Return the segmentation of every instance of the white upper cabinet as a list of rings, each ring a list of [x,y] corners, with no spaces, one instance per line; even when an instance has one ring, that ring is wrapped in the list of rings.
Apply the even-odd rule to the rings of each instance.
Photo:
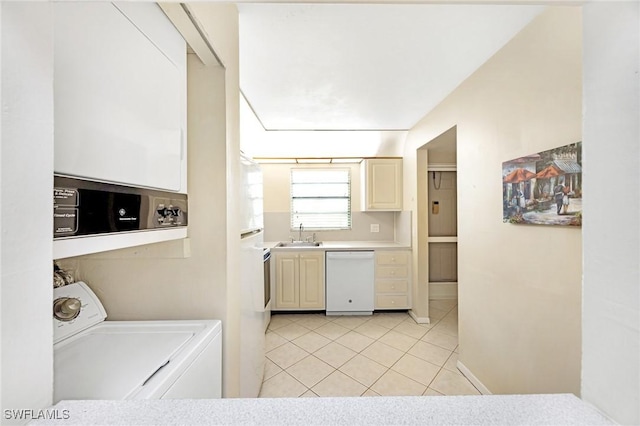
[[[123,184],[186,192],[186,43],[156,3],[55,2],[54,93],[55,155],[54,168],[55,173]]]
[[[362,188],[362,211],[397,211],[402,210],[403,184],[403,180],[402,159],[365,159],[361,164],[362,180],[361,184]]]

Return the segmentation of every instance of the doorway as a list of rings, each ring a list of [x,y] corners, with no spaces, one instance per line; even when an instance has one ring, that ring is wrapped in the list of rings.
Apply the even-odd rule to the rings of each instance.
[[[433,301],[437,301],[436,305],[448,306],[457,304],[458,289],[457,234],[457,171],[456,167],[457,153],[457,127],[453,126],[417,149],[417,195],[416,244],[414,249],[416,253],[416,272],[417,282],[414,288],[414,311],[417,317],[424,320],[437,319],[439,308],[432,311],[431,306]]]
[[[429,296],[430,300],[439,299],[457,299],[457,191],[456,172],[454,166],[441,166],[431,165],[428,172],[428,222]]]

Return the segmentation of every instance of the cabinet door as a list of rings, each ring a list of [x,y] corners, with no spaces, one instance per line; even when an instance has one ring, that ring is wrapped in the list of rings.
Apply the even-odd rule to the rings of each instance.
[[[299,291],[299,256],[294,254],[278,254],[275,256],[276,264],[276,296],[275,305],[276,309],[293,308],[299,307],[299,300],[300,296]]]
[[[408,293],[409,289],[408,280],[384,280],[376,280],[375,286],[376,294],[391,293]]]
[[[382,210],[393,211],[402,209],[402,198],[403,194],[402,185],[402,159],[367,159],[362,165],[365,169],[365,178],[363,183],[364,191],[364,201],[363,210]]]
[[[300,308],[307,309],[323,309],[325,306],[325,290],[324,267],[324,252],[317,252],[315,253],[307,253],[299,255],[300,269]]]
[[[376,277],[379,278],[408,278],[409,269],[406,265],[396,266],[388,266],[378,266],[376,272]]]
[[[131,185],[182,191],[182,180],[185,164],[184,123],[186,119],[186,45],[178,32],[156,4],[149,3],[125,8],[131,16],[112,3],[102,2],[59,2],[54,5],[55,20],[54,61],[55,74],[54,83],[55,132],[54,169],[56,173]]]
[[[376,296],[375,309],[406,309],[410,308],[408,296],[403,294],[391,295],[386,295],[382,294]]]

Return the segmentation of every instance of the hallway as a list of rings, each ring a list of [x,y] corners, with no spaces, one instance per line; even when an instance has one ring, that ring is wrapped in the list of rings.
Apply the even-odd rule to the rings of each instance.
[[[418,324],[405,312],[376,313],[372,316],[342,316],[328,317],[323,314],[273,314],[266,336],[266,361],[265,374],[260,397],[404,396],[479,395],[478,391],[456,368],[458,354],[457,305],[455,300],[430,301],[431,324]]]

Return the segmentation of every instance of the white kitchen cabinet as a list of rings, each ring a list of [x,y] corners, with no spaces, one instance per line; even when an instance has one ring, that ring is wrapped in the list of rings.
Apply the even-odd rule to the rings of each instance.
[[[411,252],[404,250],[400,251],[376,251],[375,255],[376,259],[375,280],[375,310],[392,309],[407,309],[411,308],[411,289],[410,268]]]
[[[156,3],[60,2],[56,2],[54,28],[54,103],[55,119],[54,171],[59,174],[130,185],[186,192],[186,43]]]
[[[285,252],[274,253],[275,265],[275,310],[313,310],[324,309],[325,301],[324,251],[289,251]]]
[[[362,211],[402,211],[403,183],[402,159],[381,159],[374,158],[363,160],[361,167],[362,183],[361,181],[362,193]]]

